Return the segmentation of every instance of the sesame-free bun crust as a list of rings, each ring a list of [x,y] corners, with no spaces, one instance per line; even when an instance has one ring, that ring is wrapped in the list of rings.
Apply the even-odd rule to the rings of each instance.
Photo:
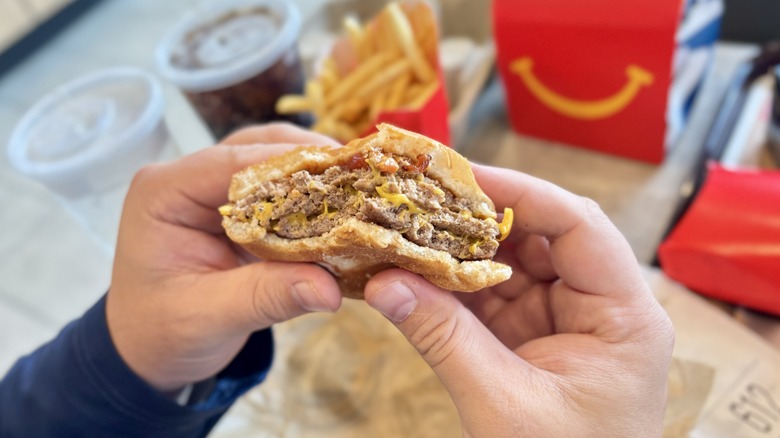
[[[437,286],[451,291],[472,292],[497,284],[508,279],[511,274],[511,267],[490,260],[474,261],[460,261],[446,252],[420,246],[407,240],[397,231],[351,218],[338,225],[324,235],[300,239],[286,239],[267,232],[260,227],[224,216],[223,225],[229,238],[262,259],[295,262],[315,262],[327,268],[336,276],[345,297],[362,298],[365,284],[372,275],[385,269],[396,266],[421,275]],[[475,216],[496,218],[493,203],[481,190],[475,180],[468,161],[451,149],[426,137],[386,124],[378,125],[378,133],[353,141],[341,148],[322,146],[305,146],[250,167],[234,175],[229,192],[229,201],[234,202],[252,194],[260,183],[283,178],[304,169],[316,174],[330,167],[344,162],[367,147],[378,145],[385,151],[414,158],[421,154],[431,155],[431,160],[426,174],[458,197],[472,199],[479,207],[473,212]]]

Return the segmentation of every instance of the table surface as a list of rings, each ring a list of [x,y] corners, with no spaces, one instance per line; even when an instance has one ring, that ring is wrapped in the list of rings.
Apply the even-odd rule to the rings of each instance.
[[[715,61],[697,101],[689,125],[676,148],[662,165],[655,166],[517,135],[509,130],[500,82],[491,82],[475,106],[467,138],[459,149],[470,159],[520,170],[551,181],[571,191],[596,200],[627,238],[640,262],[649,263],[672,214],[680,185],[689,172],[728,82],[737,64],[753,54],[756,48],[750,46],[723,44],[717,47]],[[51,194],[38,184],[15,173],[2,153],[0,160],[0,226],[3,231],[0,240],[0,310],[0,375],[4,374],[16,358],[52,336],[68,321],[82,313],[106,290],[110,282],[111,257],[101,251],[80,226],[56,205]],[[154,70],[152,54],[155,45],[172,22],[196,2],[192,0],[165,2],[141,0],[132,2],[106,2],[97,7],[51,43],[0,80],[0,138],[7,140],[14,125],[28,107],[57,85],[95,69],[128,64]],[[209,138],[190,107],[173,87],[166,83],[166,122],[181,151],[190,152],[209,145]],[[144,31],[139,33],[133,23],[144,23]]]

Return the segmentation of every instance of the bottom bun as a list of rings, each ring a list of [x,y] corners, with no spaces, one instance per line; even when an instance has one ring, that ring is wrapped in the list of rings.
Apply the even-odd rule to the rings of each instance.
[[[371,276],[383,270],[396,266],[421,275],[434,284],[446,290],[465,292],[473,292],[503,282],[511,276],[511,267],[490,260],[470,261],[461,261],[442,251],[420,246],[405,239],[399,232],[377,225],[351,218],[321,236],[299,239],[285,239],[269,233],[259,236],[249,223],[233,222],[226,226],[228,237],[262,259],[295,262],[315,262],[327,268],[336,278],[345,297],[362,299],[364,287]]]

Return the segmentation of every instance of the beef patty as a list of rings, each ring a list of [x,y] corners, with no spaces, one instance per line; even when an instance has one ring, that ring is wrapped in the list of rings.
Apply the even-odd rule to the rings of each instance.
[[[461,260],[479,260],[493,258],[498,247],[499,227],[495,219],[474,217],[471,212],[476,210],[469,200],[456,197],[439,183],[425,174],[430,157],[421,156],[414,158],[386,154],[374,147],[364,155],[356,155],[347,162],[330,167],[319,173],[301,170],[286,178],[261,183],[252,195],[238,201],[224,213],[240,221],[249,222],[281,237],[292,239],[298,239],[323,235],[340,223],[352,217],[398,231],[408,240],[422,246],[444,251]]]

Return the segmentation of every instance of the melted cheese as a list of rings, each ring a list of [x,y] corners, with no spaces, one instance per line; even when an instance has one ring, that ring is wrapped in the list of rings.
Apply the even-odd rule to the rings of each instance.
[[[294,213],[285,217],[286,220],[296,225],[304,225],[308,223],[308,219],[306,215],[305,215],[301,212],[297,212],[299,213]]]
[[[358,210],[362,209],[365,203],[365,193],[361,192],[356,192],[356,195],[355,206]]]
[[[472,255],[476,255],[478,250],[479,246],[485,242],[485,240],[481,239],[474,242],[470,245],[468,249],[469,251]]]
[[[331,211],[328,204],[327,198],[323,198],[323,211],[320,215],[326,217],[331,218],[337,215],[338,213],[338,209],[333,209],[335,210]]]
[[[373,177],[374,182],[378,184],[385,184],[387,180],[386,177],[382,176],[380,171],[376,168],[367,160],[366,162],[367,162],[371,170]]]
[[[232,214],[233,210],[233,206],[230,204],[225,204],[227,205],[223,205],[218,208],[219,213],[223,216],[229,216]]]
[[[299,213],[294,213],[284,217],[283,219],[292,224],[299,226],[305,226],[308,222],[308,217],[301,212],[297,212]],[[273,230],[278,232],[280,229],[279,221],[271,221],[271,225]]]
[[[406,205],[409,212],[414,213],[420,214],[426,212],[419,208],[414,202],[409,199],[406,195],[398,193],[390,193],[384,186],[377,186],[376,190],[380,197],[386,199],[392,204],[397,207],[404,205]]]
[[[396,207],[406,205],[409,213],[424,214],[426,211],[420,208],[404,194],[398,193],[393,193],[389,192],[386,186],[387,182],[387,177],[382,176],[381,172],[377,169],[369,159],[366,159],[366,163],[370,166],[374,181],[377,185],[375,189],[378,195],[382,198],[387,200]]]
[[[500,234],[498,241],[503,241],[509,234],[511,230],[513,224],[514,218],[513,210],[510,208],[504,208],[504,215],[501,223],[498,225]]]
[[[264,223],[270,221],[273,211],[274,204],[270,202],[262,202],[255,205],[254,208],[254,216],[259,222]]]

